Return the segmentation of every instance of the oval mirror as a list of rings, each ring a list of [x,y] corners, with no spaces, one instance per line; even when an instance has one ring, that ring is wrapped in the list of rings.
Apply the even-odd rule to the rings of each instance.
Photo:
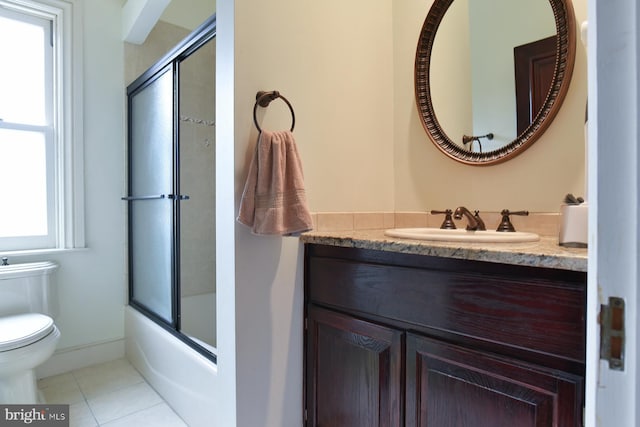
[[[460,162],[472,165],[488,165],[502,162],[522,152],[543,134],[559,110],[568,90],[575,60],[575,18],[570,0],[455,0],[434,0],[421,30],[415,61],[415,89],[418,111],[425,130],[434,144],[446,155]]]

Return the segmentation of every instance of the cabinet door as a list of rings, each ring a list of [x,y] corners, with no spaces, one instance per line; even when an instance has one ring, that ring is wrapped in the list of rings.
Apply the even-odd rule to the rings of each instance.
[[[581,425],[582,403],[582,380],[578,377],[557,371],[548,370],[509,359],[466,349],[416,335],[407,334],[406,371],[406,426],[437,427],[538,427],[545,426],[568,427]]]
[[[318,427],[398,427],[402,425],[403,412],[402,395],[402,332],[341,314],[311,306],[308,311],[308,318],[306,380],[307,426]]]

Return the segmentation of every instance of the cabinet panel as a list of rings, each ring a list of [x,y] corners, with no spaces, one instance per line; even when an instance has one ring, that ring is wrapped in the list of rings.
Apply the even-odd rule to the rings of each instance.
[[[398,427],[403,425],[402,394],[402,332],[336,313],[311,306],[308,311],[306,377],[307,427]]]
[[[582,392],[582,381],[580,377],[527,364],[511,359],[474,351],[408,333],[407,338],[406,388],[406,426],[434,427],[463,426],[486,427],[529,427],[558,426],[567,427],[580,425],[579,415]]]
[[[442,262],[447,268],[430,265],[424,268],[376,264],[343,259],[311,257],[307,262],[309,289],[309,298],[312,302],[359,313],[369,313],[385,318],[432,329],[433,333],[450,334],[482,340],[490,345],[499,344],[517,351],[531,351],[578,362],[584,362],[585,331],[584,327],[585,287],[582,275],[576,275],[575,280],[550,280],[537,275],[530,268],[520,269],[510,267],[508,275],[502,273],[500,265],[490,266],[494,271],[487,271],[487,262],[479,272],[468,271],[468,266],[475,263],[468,261],[457,261],[460,271],[450,262]]]
[[[305,301],[309,316],[305,355],[308,426],[346,426],[469,427],[576,427],[581,425],[584,396],[584,322],[586,273],[577,272],[349,248],[307,245],[305,262]],[[394,353],[403,355],[400,364],[394,361]],[[400,384],[403,390],[393,391]]]

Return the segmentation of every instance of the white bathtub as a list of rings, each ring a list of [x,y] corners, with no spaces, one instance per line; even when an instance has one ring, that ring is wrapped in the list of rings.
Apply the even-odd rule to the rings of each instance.
[[[217,366],[212,362],[132,307],[127,306],[125,312],[126,356],[152,386],[190,427],[212,427],[212,410],[216,412],[217,404],[212,391],[216,385]]]

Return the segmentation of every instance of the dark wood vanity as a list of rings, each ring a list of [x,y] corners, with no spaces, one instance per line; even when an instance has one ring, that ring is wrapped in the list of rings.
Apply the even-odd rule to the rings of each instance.
[[[584,392],[586,272],[498,263],[307,243],[305,249],[305,425],[324,427],[427,426],[431,427],[454,426],[490,427],[551,426],[565,427],[582,425]]]

